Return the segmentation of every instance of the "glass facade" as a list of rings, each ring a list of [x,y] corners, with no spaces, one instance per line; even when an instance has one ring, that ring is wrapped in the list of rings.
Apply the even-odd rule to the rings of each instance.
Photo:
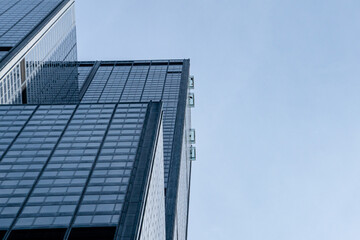
[[[0,0],[0,218],[0,239],[22,239],[30,234],[35,239],[77,239],[87,236],[109,239],[132,239],[136,237],[143,239],[187,239],[187,231],[190,185],[191,163],[189,153],[192,141],[189,137],[191,126],[191,114],[189,102],[189,60],[115,61],[77,62],[74,0]],[[41,229],[38,235],[34,229]]]
[[[133,171],[134,164],[144,126],[148,104],[144,103],[134,103],[132,104],[94,104],[62,105],[6,105],[0,106],[0,126],[2,130],[1,143],[2,154],[0,165],[0,229],[9,233],[22,229],[37,228],[66,228],[69,236],[72,228],[83,227],[118,227],[123,204],[126,200],[126,196]],[[163,171],[162,144],[158,144],[156,156],[154,162],[156,169],[152,172],[157,176],[149,177],[156,185],[150,188],[150,196],[163,201],[163,175],[157,173]],[[164,203],[157,208],[158,212],[165,219]],[[146,130],[158,134],[156,128]],[[153,212],[151,207],[147,212]]]
[[[182,60],[173,60],[171,61],[158,61],[154,63],[149,61],[113,62],[100,62],[97,68],[95,62],[78,62],[68,66],[63,73],[64,78],[58,81],[64,85],[57,88],[55,82],[48,92],[38,88],[40,79],[32,87],[30,83],[28,90],[29,96],[36,96],[35,100],[28,97],[34,103],[57,103],[61,104],[79,102],[83,104],[111,104],[133,102],[163,101],[163,133],[164,183],[165,191],[171,193],[166,195],[166,219],[167,229],[173,229],[168,235],[173,235],[175,227],[178,233],[175,238],[186,239],[188,206],[190,183],[191,162],[188,154],[189,148],[188,141],[189,129],[191,128],[190,111],[187,100],[188,92],[187,84],[188,76],[184,71],[188,63]],[[74,222],[74,226],[91,226],[92,216],[86,216],[85,210],[80,210],[79,217]],[[81,145],[78,138],[69,138],[68,143],[63,145],[67,149],[63,154],[68,155],[73,142],[77,146]],[[85,131],[83,135],[94,135],[93,131]],[[118,217],[112,220],[113,216],[108,216],[107,220],[116,222]],[[179,109],[179,102],[183,104],[183,113]],[[87,204],[93,206],[89,212],[94,211],[95,204]],[[75,71],[77,78],[70,78]],[[117,145],[112,145],[112,150],[107,150],[112,152]],[[175,160],[174,155],[182,156]],[[84,94],[79,94],[79,90],[83,90]],[[126,144],[132,144],[128,138]],[[44,84],[49,84],[44,77]],[[30,92],[34,87],[34,95]],[[37,225],[34,221],[29,225]],[[172,147],[181,145],[175,149]],[[79,152],[79,156],[85,153]],[[82,127],[81,123],[77,128]],[[130,120],[132,115],[128,115]],[[135,146],[133,151],[137,151]],[[168,186],[169,181],[172,185]]]
[[[165,223],[165,213],[164,190],[164,183],[163,150],[163,129],[160,125],[160,131],[156,149],[152,176],[150,180],[149,189],[146,205],[144,212],[144,218],[141,231],[140,240],[154,239],[161,240],[166,240]]]
[[[150,61],[146,62],[142,61],[135,61],[130,63],[114,62],[103,62],[97,70],[95,75],[86,91],[85,95],[81,100],[82,103],[97,103],[116,102],[163,101],[164,117],[164,149],[165,187],[167,184],[167,180],[169,175],[170,161],[171,157],[175,122],[180,91],[180,86],[183,64],[183,59],[176,61],[166,61],[153,63]],[[186,92],[181,94],[187,94]]]
[[[63,13],[59,15],[54,24],[47,29],[44,35],[35,35],[33,39],[37,39],[36,43],[24,46],[27,50],[24,56],[14,55],[19,58],[17,62],[11,66],[9,71],[2,70],[0,74],[0,104],[10,104],[31,103],[32,100],[38,98],[38,91],[42,91],[53,87],[54,84],[57,89],[61,81],[57,81],[59,75],[63,79],[63,68],[69,69],[69,65],[73,65],[77,58],[74,6],[73,4],[69,6],[67,5],[62,9]],[[0,23],[9,21],[9,25],[6,25],[9,29],[7,33],[14,31],[17,32],[9,36],[13,45],[20,44],[21,39],[26,35],[30,33],[32,29],[62,1],[57,0],[33,1],[23,0],[12,6],[0,17],[5,16],[4,19],[0,19]],[[18,11],[23,12],[29,11],[26,17],[33,17],[34,19],[30,20],[23,16],[16,24],[10,25],[23,15],[16,15]],[[0,45],[4,45],[9,44],[4,36],[0,38]],[[16,19],[7,19],[5,14],[15,15]],[[77,78],[77,73],[74,72],[72,78]],[[28,84],[32,90],[27,92]],[[27,23],[27,27],[22,26]],[[28,4],[22,3],[27,2]]]
[[[85,103],[131,102],[146,101],[162,101],[164,114],[163,119],[164,163],[164,182],[166,191],[170,190],[171,194],[166,194],[166,216],[168,235],[180,239],[186,239],[187,230],[188,206],[190,187],[190,183],[191,163],[189,155],[190,144],[189,134],[191,127],[191,113],[188,98],[188,83],[189,79],[188,70],[189,64],[187,60],[170,60],[166,61],[141,61],[119,62],[101,62],[86,91],[80,102]],[[174,228],[176,224],[178,234],[175,235]],[[173,155],[182,157],[176,159]],[[174,151],[173,146],[178,146]],[[167,185],[171,181],[171,186]],[[167,236],[169,240],[173,238]]]
[[[5,48],[14,47],[29,33],[60,3],[63,1],[61,0],[31,0],[33,1],[25,0],[1,0],[0,17],[1,26],[0,33],[0,47]]]

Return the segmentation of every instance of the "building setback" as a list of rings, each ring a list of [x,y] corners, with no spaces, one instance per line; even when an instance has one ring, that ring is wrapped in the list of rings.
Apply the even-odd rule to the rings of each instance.
[[[191,126],[191,109],[194,105],[194,95],[190,92],[193,87],[193,77],[189,76],[190,61],[186,59],[170,60],[77,62],[76,39],[73,0],[0,0],[0,27],[0,46],[0,173],[0,237],[4,239],[187,239],[187,232],[190,190],[191,163],[195,158],[195,133]]]

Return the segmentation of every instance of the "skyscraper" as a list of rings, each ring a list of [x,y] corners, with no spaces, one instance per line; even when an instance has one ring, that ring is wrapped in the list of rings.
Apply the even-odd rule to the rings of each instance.
[[[192,145],[195,141],[195,133],[191,126],[191,108],[194,104],[194,97],[190,90],[193,86],[193,78],[189,76],[189,60],[116,61],[76,62],[76,37],[74,19],[74,0],[22,0],[18,1],[2,0],[0,7],[0,26],[6,21],[6,29],[0,28],[0,104],[0,143],[0,236],[8,239],[187,239],[187,232],[190,186],[191,162],[195,157],[195,151]]]
[[[27,103],[26,92],[27,85],[35,78],[39,78],[42,72],[49,72],[49,65],[54,65],[51,71],[57,71],[56,66],[77,60],[76,43],[76,36],[74,10],[74,0],[21,0],[17,1],[7,0],[2,0],[0,6],[0,91],[1,95],[0,100],[1,104]],[[50,74],[56,78],[56,72]]]

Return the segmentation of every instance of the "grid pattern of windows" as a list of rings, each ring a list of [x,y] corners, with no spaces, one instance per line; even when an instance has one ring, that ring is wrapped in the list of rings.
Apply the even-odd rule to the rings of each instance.
[[[23,105],[25,106],[14,106],[2,107],[0,111],[0,159],[15,138],[20,130],[26,123],[35,108],[34,106],[29,106]]]
[[[183,60],[118,62],[104,62],[94,69],[89,62],[83,65],[75,62],[77,58],[74,7],[70,0],[0,0],[0,61],[5,58],[11,49],[19,45],[59,4],[67,2],[71,5],[56,21],[46,32],[33,46],[27,45],[28,51],[23,59],[15,58],[17,62],[7,73],[3,72],[0,78],[0,104],[73,104],[71,105],[50,105],[0,106],[0,230],[13,230],[35,228],[67,228],[66,237],[73,228],[90,227],[119,226],[120,215],[126,200],[126,195],[133,172],[135,159],[144,122],[147,104],[135,102],[163,101],[163,130],[159,139],[164,140],[164,145],[158,145],[157,152],[162,151],[155,159],[155,174],[150,183],[148,204],[144,217],[144,238],[164,239],[163,190],[169,184],[178,193],[176,201],[168,209],[176,214],[175,226],[165,224],[182,232],[177,236],[181,239],[185,238],[187,219],[187,202],[190,174],[187,147],[183,140],[183,146],[180,161],[179,177],[171,172],[180,182],[175,188],[173,177],[169,176],[173,155],[179,156],[180,152],[175,152],[179,143],[179,133],[175,134],[175,123],[178,124],[178,111],[182,111],[184,90],[179,87],[188,79],[182,79],[182,72],[185,68]]]
[[[79,103],[79,93],[77,68],[76,64],[69,62],[63,61],[65,62],[49,62],[45,65],[43,65],[39,71],[27,84],[27,103],[32,104],[53,104],[55,103],[64,104]]]
[[[36,108],[35,106],[1,106],[0,111],[0,159],[3,159],[0,163],[0,226],[9,227],[20,207],[20,206],[29,190],[29,185],[38,171],[39,165],[26,162],[17,161],[18,159],[11,156],[11,154],[6,158],[3,157],[16,138],[19,133],[31,116]],[[25,158],[26,161],[29,158]]]
[[[78,86],[79,90],[80,90],[89,74],[92,68],[91,66],[79,66],[77,70],[78,70]]]
[[[28,93],[33,93],[34,98],[38,98],[39,92],[49,89],[48,85],[57,80],[57,74],[63,74],[60,72],[55,72],[58,67],[64,65],[63,61],[75,61],[77,58],[74,6],[71,6],[57,21],[48,31],[33,47],[25,56],[25,66],[24,77],[20,73],[20,61],[18,61],[10,71],[3,76],[0,76],[0,104],[8,104],[21,103],[21,90],[29,84],[38,85]],[[0,16],[0,25],[3,26],[3,22],[8,21],[5,19],[1,19],[7,12],[11,13],[13,8],[14,10],[23,9],[19,12],[24,12],[23,6],[37,2],[40,4],[34,10],[34,14],[44,15],[41,19],[45,17],[51,10],[59,4],[59,0],[41,0],[34,1],[22,0],[11,9]],[[26,33],[30,32],[33,27],[41,21],[37,19],[35,25],[29,23],[31,26],[30,30],[26,30]],[[48,67],[53,65],[57,66],[50,71]],[[8,44],[0,38],[0,44]],[[46,13],[38,13],[37,10],[41,11],[45,11],[47,8]],[[8,37],[16,40],[16,36],[11,36]],[[14,23],[14,19],[10,18],[10,22]],[[22,38],[16,41],[16,45]],[[22,83],[21,78],[26,79]],[[45,8],[42,4],[47,4]],[[41,10],[38,8],[42,5]]]
[[[180,166],[179,181],[178,193],[177,198],[176,215],[176,219],[178,239],[186,239],[186,233],[188,214],[188,197],[190,186],[190,177],[186,175],[190,174],[190,170],[188,164],[190,163],[188,153],[189,155],[188,147],[187,134],[187,130],[184,134],[182,145],[183,143],[182,149]]]
[[[149,70],[149,66],[133,66],[128,80],[124,89],[123,93],[121,97],[121,102],[136,102],[140,101],[144,85],[147,79],[147,75]]]
[[[110,120],[114,105],[107,106],[99,105],[92,106],[86,105],[80,105],[77,109],[57,145],[49,161],[33,191],[30,198],[16,224],[16,227],[25,227],[27,223],[32,226],[49,226],[54,225],[59,226],[66,226],[70,223],[71,217],[74,213],[78,199],[79,199],[90,171],[91,164],[94,162],[107,126]],[[54,107],[52,106],[40,106],[43,107]],[[66,198],[71,200],[65,201]]]
[[[181,73],[182,71],[182,66],[180,65],[170,65],[168,69],[168,72],[173,73]]]
[[[1,8],[3,10],[0,16],[1,27],[0,32],[0,46],[15,46],[23,38],[38,24],[48,15],[50,11],[54,9],[62,0],[31,0],[33,1],[23,0],[18,1],[10,0],[3,0],[1,3]]]
[[[172,145],[173,141],[175,124],[177,108],[179,93],[181,74],[169,74],[168,72],[164,88],[163,98],[162,96],[164,115],[163,119],[164,129],[164,152],[165,186],[167,186],[167,180],[169,176],[170,163],[172,151]]]
[[[118,66],[114,62],[111,67],[109,63],[105,62],[101,64],[90,84],[82,100],[83,103],[93,103],[118,102],[157,101],[162,100],[164,113],[163,121],[164,133],[164,152],[165,186],[167,186],[172,150],[173,139],[177,109],[180,87],[181,75],[183,66],[182,62],[158,62],[154,61],[154,65],[149,62],[138,62],[134,61],[132,66]]]
[[[127,79],[128,79],[131,66],[115,66],[100,97],[100,102],[118,102],[125,85]]]
[[[2,7],[0,9],[0,15],[1,15],[5,12],[7,11],[13,6],[17,4],[17,1],[1,0],[0,2]]]
[[[0,104],[3,103],[10,102],[14,104],[20,104],[21,102],[21,98],[18,98],[17,95],[20,95],[21,87],[20,67],[20,63],[13,68],[13,70],[2,79],[0,79]]]
[[[42,107],[38,108],[24,127],[20,129],[16,139],[1,159],[0,166],[4,169],[6,174],[1,178],[1,192],[7,192],[10,196],[1,198],[4,205],[3,211],[9,212],[11,209],[11,215],[6,215],[7,223],[7,228],[24,203],[28,194],[32,188],[39,174],[44,166],[56,143],[59,139],[62,131],[65,127],[67,122],[70,117],[73,110],[74,106],[56,106],[47,110]]]
[[[147,108],[147,104],[90,104],[68,105],[41,105],[37,107],[32,105],[10,106],[0,106],[0,127],[7,130],[7,135],[3,134],[0,139],[3,156],[0,160],[0,229],[25,229],[31,227],[57,227],[100,226],[118,226],[121,210],[124,203],[132,169],[140,138]]]
[[[117,226],[125,196],[140,136],[147,104],[131,104],[131,109],[126,105],[120,105],[116,110],[114,115],[102,148],[88,184],[75,221],[74,226],[109,225]]]
[[[99,99],[108,80],[113,69],[113,66],[100,66],[95,75],[82,100],[83,103],[91,103],[98,102]]]
[[[156,101],[160,101],[162,97],[162,94],[166,76],[168,66],[166,65],[162,65],[158,66],[156,65],[152,65],[150,69],[145,85],[142,96],[141,100],[144,101],[151,101],[149,100]]]
[[[183,62],[171,60],[167,62],[162,61],[140,62],[134,61],[132,67],[126,66],[119,66],[119,68],[131,68],[127,77],[127,70],[123,75],[119,76],[113,75],[116,67],[117,63],[103,62],[100,68],[114,63],[114,67],[109,74],[110,77],[100,78],[94,78],[90,85],[89,90],[93,83],[95,87],[100,85],[102,90],[97,92],[95,96],[90,100],[91,94],[89,94],[85,100],[91,102],[117,102],[120,95],[120,102],[135,101],[151,101],[162,100],[163,104],[163,138],[164,144],[163,148],[164,154],[164,181],[166,189],[170,180],[170,168],[172,167],[173,145],[174,141],[179,142],[176,144],[183,144],[180,162],[174,165],[179,164],[179,172],[174,171],[173,173],[178,180],[178,187],[174,189],[177,193],[175,196],[167,198],[167,204],[174,205],[166,211],[168,215],[174,215],[176,219],[173,226],[167,222],[167,225],[182,232],[178,235],[180,239],[186,238],[188,200],[190,183],[190,162],[187,153],[188,148],[187,144],[187,140],[180,136],[175,140],[174,135],[180,95],[180,89],[181,81],[187,81],[187,79],[182,79]],[[187,130],[190,125],[190,121],[185,127],[184,136],[187,136]],[[186,88],[181,94],[187,95]],[[112,87],[116,87],[116,91],[111,92]],[[182,99],[187,105],[187,98]],[[94,80],[97,80],[95,85]]]
[[[164,211],[165,207],[164,194],[164,179],[163,171],[164,173],[163,162],[163,150],[162,127],[160,127],[159,137],[156,149],[152,177],[150,181],[148,195],[145,209],[144,214],[144,218],[141,233],[140,240],[154,239],[161,240],[165,240],[165,216]]]
[[[63,70],[63,75],[76,77],[65,77],[60,81],[69,86],[69,90],[60,85],[56,92],[61,93],[63,97],[58,97],[56,103],[63,104],[68,103],[69,96],[73,96],[74,102],[81,101],[69,124],[56,143],[49,159],[37,170],[39,174],[35,178],[34,188],[30,188],[30,197],[21,201],[13,218],[19,213],[18,220],[13,226],[13,230],[34,226],[40,228],[46,226],[76,228],[94,226],[117,226],[124,201],[145,114],[146,104],[134,102],[162,101],[163,116],[162,121],[163,130],[164,186],[168,187],[170,168],[172,167],[173,147],[174,142],[183,144],[179,169],[177,193],[175,203],[171,210],[176,218],[173,228],[181,230],[181,238],[185,237],[187,221],[187,205],[189,186],[190,168],[187,153],[188,148],[182,136],[175,139],[175,123],[177,122],[180,93],[186,95],[187,91],[180,90],[180,85],[188,79],[182,78],[182,72],[185,68],[182,61],[168,61],[101,62],[95,73],[91,62],[80,62],[69,66],[67,72]],[[89,83],[85,84],[86,90],[81,100],[77,94],[70,95],[71,89],[75,88],[79,92],[91,71],[91,77]],[[47,185],[57,188],[59,192],[53,192]],[[149,225],[146,233],[152,235],[152,229]],[[4,142],[3,151],[8,153],[7,146]],[[12,223],[12,218],[8,217],[8,222]],[[72,78],[76,83],[71,86]],[[88,113],[90,105],[92,110]]]

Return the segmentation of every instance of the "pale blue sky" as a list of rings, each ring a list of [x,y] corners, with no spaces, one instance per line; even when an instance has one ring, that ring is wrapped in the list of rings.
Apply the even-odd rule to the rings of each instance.
[[[307,0],[297,1],[273,0],[253,1],[235,0],[185,0],[181,1],[169,0],[135,1],[113,0],[76,0],[79,60],[111,60],[191,58],[191,72],[196,78],[196,107],[193,113],[193,124],[197,132],[197,160],[193,165],[189,230],[189,240],[205,239],[284,240],[358,240],[360,235],[360,10],[360,1],[338,0]]]

